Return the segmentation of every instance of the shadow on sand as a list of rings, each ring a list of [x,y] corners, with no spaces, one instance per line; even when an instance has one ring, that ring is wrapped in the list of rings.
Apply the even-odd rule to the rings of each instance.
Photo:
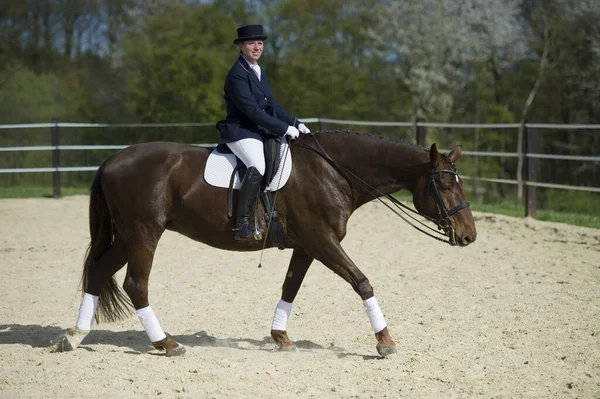
[[[38,348],[48,348],[66,331],[61,327],[52,326],[6,324],[0,324],[0,345],[20,344]],[[274,352],[276,347],[271,337],[267,336],[260,340],[245,338],[219,338],[211,336],[205,330],[185,335],[173,335],[172,338],[185,346],[192,347],[222,347],[243,350],[255,350]],[[152,350],[145,332],[136,330],[118,331],[95,329],[85,338],[82,344],[84,347],[88,345],[105,344],[128,348],[138,353],[144,353]],[[298,351],[304,353],[332,353],[338,357],[357,356],[367,360],[381,359],[379,356],[363,355],[348,352],[342,348],[333,346],[325,347],[306,340],[296,341]],[[87,351],[94,349],[86,347]]]

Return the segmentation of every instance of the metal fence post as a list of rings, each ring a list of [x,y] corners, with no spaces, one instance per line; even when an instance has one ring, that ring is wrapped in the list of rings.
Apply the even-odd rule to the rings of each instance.
[[[54,168],[53,175],[53,194],[54,198],[61,198],[60,173],[58,169],[60,166],[60,152],[59,148],[60,142],[60,131],[57,118],[53,118],[52,123],[53,125],[51,129],[51,144],[54,148],[52,152],[52,168]]]
[[[525,200],[525,206],[526,216],[534,218],[536,217],[536,187],[528,184],[532,182],[536,182],[537,178],[537,160],[528,156],[529,155],[536,152],[535,130],[532,128],[525,125],[526,148],[524,154],[527,170],[527,180],[525,186],[526,193]]]
[[[422,118],[417,118],[416,121],[416,144],[422,147],[425,147],[426,135],[426,127],[418,124],[426,121]]]

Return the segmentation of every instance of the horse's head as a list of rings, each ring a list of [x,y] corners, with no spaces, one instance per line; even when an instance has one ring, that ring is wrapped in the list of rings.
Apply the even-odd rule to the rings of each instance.
[[[466,200],[462,181],[456,171],[455,164],[462,152],[462,146],[457,146],[446,156],[438,152],[434,143],[429,150],[430,166],[426,174],[418,179],[413,196],[413,202],[416,209],[421,213],[437,224],[438,228],[443,230],[448,237],[451,245],[465,246],[475,241],[477,235],[472,213]]]

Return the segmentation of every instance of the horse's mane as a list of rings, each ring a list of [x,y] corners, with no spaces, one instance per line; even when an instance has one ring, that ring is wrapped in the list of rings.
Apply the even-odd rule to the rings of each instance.
[[[429,151],[429,149],[409,141],[407,141],[393,137],[383,136],[375,134],[364,132],[348,130],[327,130],[323,131],[318,131],[313,134],[317,136],[332,136],[336,135],[355,136],[368,137],[374,139],[383,140],[387,140],[400,145],[410,147],[415,147],[425,151]]]

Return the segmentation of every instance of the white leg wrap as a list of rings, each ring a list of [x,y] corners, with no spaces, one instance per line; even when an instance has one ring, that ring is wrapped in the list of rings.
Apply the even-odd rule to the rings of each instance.
[[[370,322],[374,332],[377,333],[381,331],[387,327],[384,317],[376,298],[374,296],[362,302],[367,314]]]
[[[86,293],[85,292],[79,309],[79,315],[76,324],[76,328],[80,330],[86,331],[90,331],[98,305],[99,296],[97,296]]]
[[[165,338],[166,336],[161,327],[155,314],[149,305],[147,307],[136,310],[136,313],[151,342],[156,342],[161,340]]]
[[[280,300],[277,305],[274,316],[271,329],[274,330],[287,331],[287,324],[290,317],[291,316],[292,304],[284,301]]]

